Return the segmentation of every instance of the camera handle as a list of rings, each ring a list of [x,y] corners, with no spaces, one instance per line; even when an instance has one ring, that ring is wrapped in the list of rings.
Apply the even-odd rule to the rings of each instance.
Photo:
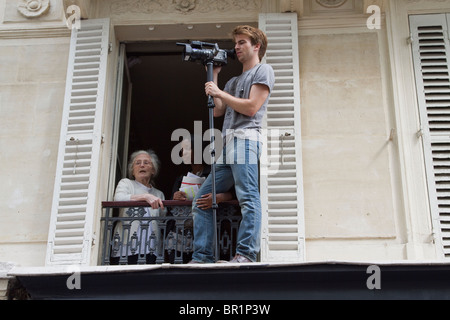
[[[209,95],[207,104],[209,111],[210,142],[211,165],[212,185],[212,202],[214,234],[214,247],[216,263],[219,259],[219,255],[217,233],[217,212],[218,206],[216,198],[216,188],[215,171],[216,167],[215,154],[215,147],[214,124],[214,110],[215,106],[213,97]],[[214,80],[213,73],[213,60],[211,60],[206,62],[207,72],[207,82],[210,82]]]

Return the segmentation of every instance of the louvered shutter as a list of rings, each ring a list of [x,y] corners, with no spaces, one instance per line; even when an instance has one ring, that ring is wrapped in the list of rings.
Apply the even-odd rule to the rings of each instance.
[[[264,146],[261,158],[261,177],[260,181],[262,205],[262,226],[261,261],[289,261],[296,262],[304,260],[304,212],[303,189],[301,125],[299,68],[297,13],[284,13],[280,14],[260,14],[259,27],[266,33],[269,43],[265,61],[273,67],[275,74],[275,85],[266,111],[264,134]]]
[[[96,198],[97,180],[101,142],[102,115],[104,106],[104,98],[109,40],[109,19],[81,21],[81,26],[79,30],[73,29],[71,39],[63,112],[52,208],[48,240],[46,265],[61,264],[89,264],[93,227],[94,212],[99,203]]]
[[[443,257],[450,258],[450,50],[447,17],[444,13],[436,15],[410,16],[413,55],[421,123],[421,131],[423,139],[424,153],[431,210],[432,214],[434,231],[437,239],[441,241]]]

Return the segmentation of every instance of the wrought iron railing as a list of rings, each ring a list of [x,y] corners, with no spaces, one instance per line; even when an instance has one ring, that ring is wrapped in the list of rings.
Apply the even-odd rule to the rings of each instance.
[[[103,224],[103,237],[101,265],[117,264],[124,265],[130,264],[167,263],[187,263],[191,258],[193,250],[193,221],[191,211],[192,201],[181,201],[167,200],[162,202],[168,210],[167,217],[152,217],[144,216],[149,205],[145,202],[128,201],[124,202],[101,202],[105,214],[101,220]],[[237,200],[219,203],[217,214],[217,228],[219,255],[220,260],[230,260],[235,253],[237,233],[241,217]],[[119,210],[125,210],[123,214],[119,216]]]

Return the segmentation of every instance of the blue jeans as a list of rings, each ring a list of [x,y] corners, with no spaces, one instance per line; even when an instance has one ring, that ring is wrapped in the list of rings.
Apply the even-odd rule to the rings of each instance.
[[[216,193],[223,193],[229,191],[234,184],[236,194],[241,210],[242,218],[237,237],[237,244],[236,253],[244,256],[252,261],[256,261],[260,248],[261,208],[258,179],[259,178],[258,161],[261,147],[260,142],[235,138],[224,147],[222,155],[217,161],[216,168]],[[203,210],[196,206],[196,200],[202,195],[207,194],[212,192],[212,175],[210,174],[202,185],[199,191],[194,199],[192,208],[194,224],[194,251],[192,259],[199,262],[211,263],[215,262],[214,249],[214,238],[213,213],[212,209]]]

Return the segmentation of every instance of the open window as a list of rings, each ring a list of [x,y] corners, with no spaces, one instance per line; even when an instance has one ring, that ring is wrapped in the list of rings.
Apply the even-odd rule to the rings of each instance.
[[[206,71],[203,65],[182,60],[182,48],[176,45],[176,41],[150,41],[146,42],[138,42],[124,43],[128,69],[124,74],[129,74],[132,87],[132,92],[129,110],[129,120],[123,116],[117,128],[124,128],[129,126],[129,139],[118,144],[127,143],[127,156],[137,150],[153,149],[161,160],[161,170],[156,182],[156,187],[165,193],[166,199],[171,198],[173,184],[178,176],[186,172],[187,166],[174,164],[171,158],[171,151],[181,141],[172,141],[172,133],[178,129],[185,129],[194,134],[194,123],[201,124],[201,135],[209,128],[209,113],[207,105],[207,98],[204,92],[204,85],[206,81]],[[223,67],[219,79],[223,88],[225,81],[233,76],[240,74],[242,66],[237,62],[230,59],[228,65]],[[220,48],[234,48],[232,40],[223,41],[216,39],[210,39],[205,41],[219,44]],[[222,124],[222,119],[218,117],[215,121],[215,128],[221,130]],[[178,42],[190,42],[180,38]],[[123,121],[130,121],[124,125]],[[127,81],[124,77],[123,81]]]
[[[121,43],[118,55],[118,69],[112,62],[109,19],[81,20],[81,28],[72,32],[60,143],[48,240],[46,264],[76,264],[87,265],[96,259],[91,257],[96,237],[95,232],[102,201],[111,199],[118,181],[126,176],[128,156],[136,150],[152,148],[160,158],[162,165],[156,187],[164,192],[167,199],[171,198],[172,186],[177,176],[187,169],[172,162],[171,151],[180,141],[171,141],[172,131],[183,128],[195,134],[194,123],[202,123],[202,133],[209,129],[207,101],[204,91],[206,72],[203,65],[182,61],[183,48],[176,46],[176,42],[187,42],[194,40],[217,42],[222,49],[232,48],[234,44],[229,39],[229,25],[221,29],[218,24],[203,25],[198,32],[182,31],[182,25],[169,25],[154,38],[150,37],[144,41],[132,37],[141,37],[150,28],[141,26],[128,26],[115,29],[114,34]],[[263,213],[261,261],[302,261],[304,257],[304,223],[299,70],[297,17],[295,13],[260,15],[259,25],[267,34],[270,42],[265,61],[274,67],[276,82],[268,107],[263,135],[267,137],[262,157],[261,178],[261,194]],[[222,69],[219,85],[222,89],[228,79],[241,73],[242,66],[237,61],[232,61]],[[115,103],[105,103],[106,88],[115,88]],[[106,124],[112,126],[112,137],[103,138]],[[109,171],[109,182],[99,181],[100,174]],[[215,119],[215,127],[221,129],[223,119]],[[99,195],[108,194],[109,199],[99,199]],[[112,143],[112,147],[102,147],[105,142]],[[117,79],[116,87],[111,83]]]

